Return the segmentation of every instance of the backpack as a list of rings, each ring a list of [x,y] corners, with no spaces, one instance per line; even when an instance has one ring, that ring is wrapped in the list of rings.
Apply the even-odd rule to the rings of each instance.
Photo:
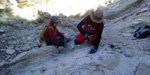
[[[150,27],[148,26],[141,26],[143,27],[139,27],[136,31],[135,30],[134,37],[141,38],[145,38],[150,37]]]
[[[40,39],[43,40],[45,39],[45,35],[44,37],[45,32],[47,29],[48,28],[55,29],[53,27],[49,26],[48,27],[44,27],[41,32],[40,35]]]

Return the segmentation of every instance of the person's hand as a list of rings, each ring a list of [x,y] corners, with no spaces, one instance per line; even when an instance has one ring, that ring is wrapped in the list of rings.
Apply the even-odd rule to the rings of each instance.
[[[97,50],[97,48],[95,47],[93,47],[90,52],[90,54],[92,54],[96,52]]]
[[[87,40],[89,35],[88,33],[85,33],[84,36]]]

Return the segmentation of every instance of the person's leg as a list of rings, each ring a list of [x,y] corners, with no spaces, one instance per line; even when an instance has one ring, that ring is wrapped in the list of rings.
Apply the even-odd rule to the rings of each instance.
[[[77,34],[74,42],[76,45],[80,44],[85,40],[86,40],[84,36],[80,33],[78,34]]]
[[[64,40],[57,40],[56,43],[57,46],[64,46],[66,44]]]
[[[51,41],[49,40],[45,40],[46,44],[48,45],[52,45]]]
[[[60,39],[60,40],[65,41],[65,43],[69,42],[71,40],[69,38],[65,38],[63,35],[59,35]]]
[[[57,45],[61,46],[64,46],[66,44],[65,37],[63,35],[59,35],[60,39],[56,42],[60,43]]]
[[[64,40],[64,36],[62,35],[58,35],[60,38],[60,40]]]
[[[57,40],[55,41],[45,41],[47,45],[53,45],[60,46],[64,46],[65,44],[65,42],[61,40]]]
[[[77,45],[82,43],[77,40],[74,40],[74,43]]]

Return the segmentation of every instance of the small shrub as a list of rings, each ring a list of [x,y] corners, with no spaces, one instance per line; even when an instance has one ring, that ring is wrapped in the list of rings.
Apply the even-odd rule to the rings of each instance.
[[[19,8],[30,7],[35,5],[36,4],[26,3],[22,3],[18,5]]]

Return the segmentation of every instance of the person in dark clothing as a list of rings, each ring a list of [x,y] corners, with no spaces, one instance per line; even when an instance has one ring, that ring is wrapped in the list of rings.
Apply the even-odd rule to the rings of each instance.
[[[64,39],[65,39],[64,34],[58,31],[58,28],[57,30],[56,26],[59,21],[57,17],[56,16],[52,16],[50,19],[50,23],[44,27],[47,27],[46,32],[45,30],[44,37],[46,38],[44,38],[47,45],[53,45],[60,46],[64,46],[66,42]]]
[[[98,9],[93,10],[95,9],[92,10],[90,14],[85,17],[77,26],[77,27],[80,32],[81,33],[77,34],[74,42],[76,45],[80,44],[84,41],[89,39],[89,36],[93,36],[92,40],[89,40],[92,42],[90,42],[93,47],[90,51],[90,53],[95,53],[97,51],[99,43],[101,39],[101,37],[103,30],[104,26],[103,19],[103,11],[97,8]]]

